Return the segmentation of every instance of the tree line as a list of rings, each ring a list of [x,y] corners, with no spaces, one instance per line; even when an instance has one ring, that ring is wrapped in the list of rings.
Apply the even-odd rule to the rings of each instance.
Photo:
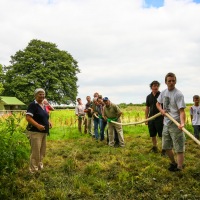
[[[64,103],[71,102],[75,102],[78,91],[78,87],[77,82],[78,81],[77,74],[81,72],[78,66],[78,62],[66,51],[58,49],[56,44],[35,39],[30,41],[25,49],[17,51],[14,55],[11,56],[10,65],[7,66],[0,64],[0,96],[12,96],[16,97],[27,105],[34,99],[33,93],[36,88],[43,88],[49,101],[59,104]]]

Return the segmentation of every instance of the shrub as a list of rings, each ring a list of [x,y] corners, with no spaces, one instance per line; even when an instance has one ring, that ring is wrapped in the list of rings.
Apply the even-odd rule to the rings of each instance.
[[[26,161],[28,157],[28,141],[24,133],[23,135],[24,129],[19,125],[21,120],[22,120],[22,115],[17,115],[13,114],[6,117],[1,117],[0,120],[0,153],[1,157],[0,162],[0,174],[7,173],[12,173],[16,172],[17,168],[21,167],[24,163],[25,159]]]

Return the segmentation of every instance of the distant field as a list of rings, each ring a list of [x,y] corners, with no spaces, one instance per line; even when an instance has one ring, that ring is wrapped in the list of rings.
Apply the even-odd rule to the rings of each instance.
[[[77,130],[77,118],[75,115],[75,111],[72,109],[66,109],[64,110],[58,110],[52,111],[50,115],[50,119],[53,125],[53,129],[49,132],[51,132],[51,139],[56,139],[60,138],[60,134],[63,133],[65,139],[74,135],[69,133]],[[122,123],[126,123],[139,122],[144,120],[145,118],[145,106],[129,106],[125,108],[122,108],[123,113],[122,118]],[[147,126],[143,123],[139,125],[135,125],[123,126],[124,133],[134,133],[141,132],[141,127],[145,133],[148,134]],[[191,124],[189,112],[190,105],[185,109],[186,113],[186,129],[191,132],[193,131]]]
[[[66,109],[64,110],[56,110],[51,112],[50,117],[50,118],[52,122],[56,127],[59,126],[66,125],[64,126],[72,125],[75,121],[76,120],[75,111],[72,109]],[[141,121],[145,119],[145,106],[129,106],[125,108],[122,108],[123,113],[122,118],[122,122],[124,123],[137,122]],[[187,120],[186,123],[191,124],[189,110],[190,106],[187,106],[186,110],[185,108],[187,118],[185,119]]]

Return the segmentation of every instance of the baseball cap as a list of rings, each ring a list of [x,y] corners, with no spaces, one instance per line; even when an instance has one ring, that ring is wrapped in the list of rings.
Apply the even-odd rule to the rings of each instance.
[[[104,101],[108,101],[110,99],[108,97],[104,97],[103,100]]]

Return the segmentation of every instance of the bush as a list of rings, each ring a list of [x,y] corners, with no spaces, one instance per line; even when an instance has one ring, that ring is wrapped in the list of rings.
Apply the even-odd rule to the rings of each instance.
[[[19,125],[21,120],[22,120],[22,116],[13,114],[5,117],[1,117],[0,120],[0,153],[1,157],[0,162],[0,174],[7,173],[15,173],[17,169],[17,168],[21,167],[24,163],[24,161],[27,161],[29,151],[28,145],[29,147],[28,141],[25,135],[26,134],[21,134],[24,132],[24,128]]]

